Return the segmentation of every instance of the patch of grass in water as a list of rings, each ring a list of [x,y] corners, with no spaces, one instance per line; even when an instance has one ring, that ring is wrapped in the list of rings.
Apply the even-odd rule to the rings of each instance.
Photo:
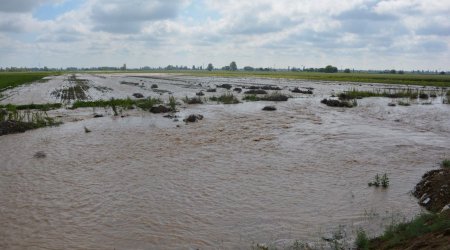
[[[62,107],[62,104],[60,103],[48,103],[44,104],[34,104],[16,105],[12,104],[0,105],[0,108],[4,108],[8,110],[8,111],[21,110],[29,110],[31,109],[45,111],[56,109],[58,109]]]
[[[419,93],[417,90],[408,89],[406,90],[401,90],[389,91],[385,90],[381,91],[382,90],[366,91],[354,89],[352,89],[339,94],[338,95],[339,99],[341,100],[360,99],[370,97],[379,97],[400,98],[409,98],[414,99],[418,97]]]
[[[450,168],[450,159],[444,159],[441,164],[441,167],[444,168]]]
[[[287,101],[290,97],[290,96],[283,94],[279,92],[273,92],[273,93],[261,96],[257,96],[256,94],[244,96],[243,100],[250,101]]]
[[[144,99],[134,100],[130,98],[122,99],[115,99],[113,98],[109,100],[84,101],[80,101],[80,100],[74,102],[71,108],[73,109],[91,107],[121,107],[125,109],[131,109],[135,106],[145,110],[148,110],[156,104],[162,103],[161,102],[161,100],[156,98],[148,98]]]
[[[12,110],[14,111],[0,110],[0,135],[4,135],[8,134],[26,132],[24,131],[29,130],[49,126],[54,126],[62,123],[57,121],[53,118],[49,117],[45,111],[37,111],[33,112],[29,110],[24,111]]]
[[[211,102],[212,101],[215,101],[219,103],[228,104],[235,104],[239,103],[239,100],[231,93],[226,93],[218,97],[214,96],[210,97]]]
[[[199,97],[194,97],[190,98],[186,96],[183,100],[183,102],[185,102],[187,104],[203,104],[203,102],[201,98]]]
[[[403,106],[409,106],[412,105],[408,102],[403,101],[399,101],[398,104],[398,105]]]

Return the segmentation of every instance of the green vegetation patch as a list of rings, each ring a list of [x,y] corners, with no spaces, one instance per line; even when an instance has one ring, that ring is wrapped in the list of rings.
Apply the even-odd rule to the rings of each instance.
[[[49,72],[1,72],[0,75],[0,92],[5,90],[9,88],[13,88],[23,84],[27,84],[38,81],[43,82],[42,78],[53,75],[58,75],[61,73]]]
[[[410,240],[414,238],[425,234],[439,231],[443,231],[450,228],[450,218],[447,216],[439,214],[423,214],[408,222],[402,223],[396,225],[392,225],[388,227],[382,236],[371,241],[382,241],[385,248],[392,248],[404,244]]]
[[[84,101],[79,100],[74,102],[71,108],[73,109],[91,107],[121,107],[127,109],[131,109],[135,106],[145,110],[149,110],[151,108],[156,104],[162,103],[161,102],[161,100],[156,98],[150,98],[135,100],[129,98],[123,99],[115,99],[113,98],[109,100]]]
[[[441,164],[441,167],[444,168],[450,168],[450,159],[444,159]]]
[[[290,97],[290,96],[283,94],[277,91],[272,93],[260,96],[256,94],[246,95],[244,96],[243,100],[250,101],[287,101]]]
[[[49,117],[45,111],[37,111],[33,112],[29,110],[23,111],[14,110],[10,111],[3,109],[0,112],[0,136],[8,134],[25,132],[25,131],[42,127],[59,125],[60,123],[53,118]]]
[[[9,111],[20,110],[35,110],[46,111],[56,109],[58,109],[62,107],[62,104],[60,103],[48,103],[44,104],[34,104],[16,105],[12,104],[0,105],[0,109],[5,109]]]
[[[239,103],[239,100],[231,93],[226,93],[218,97],[214,96],[210,97],[210,100],[225,104],[235,104]]]

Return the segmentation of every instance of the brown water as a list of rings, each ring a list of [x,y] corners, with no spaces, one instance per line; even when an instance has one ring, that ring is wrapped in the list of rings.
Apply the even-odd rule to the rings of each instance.
[[[274,84],[286,87],[299,86],[316,88],[313,96],[299,95],[285,103],[276,103],[278,110],[274,112],[261,111],[266,102],[245,103],[234,105],[207,104],[181,107],[180,118],[192,113],[204,114],[204,120],[193,124],[186,124],[137,110],[125,111],[129,116],[122,118],[108,116],[96,119],[87,119],[93,109],[72,111],[60,110],[55,113],[78,118],[76,122],[68,121],[60,126],[0,137],[0,249],[248,249],[255,242],[286,244],[295,239],[319,244],[320,237],[342,225],[346,226],[350,239],[354,230],[361,227],[373,235],[381,232],[383,226],[393,218],[411,217],[421,211],[410,192],[425,171],[435,167],[440,160],[450,157],[450,105],[443,105],[438,98],[430,105],[413,104],[409,107],[387,107],[388,98],[369,98],[358,101],[358,107],[352,109],[332,108],[320,104],[320,100],[335,91],[349,89],[355,85],[281,80],[202,78],[179,76],[167,76],[163,79],[117,75],[102,77],[80,75],[95,84],[111,87],[112,91],[104,93],[92,89],[91,98],[123,97],[136,92],[158,96],[148,85],[155,83],[181,97],[191,95],[209,85],[230,82],[235,85]],[[49,93],[64,82],[61,76],[47,82],[11,90],[4,102],[22,103],[28,99],[54,101]],[[392,184],[388,189],[374,188],[366,185],[377,174],[387,173]],[[144,88],[119,84],[123,79],[145,81]],[[38,151],[44,151],[48,157],[39,159],[32,157]],[[85,126],[93,131],[88,134],[84,133]],[[366,84],[358,88],[375,88]]]

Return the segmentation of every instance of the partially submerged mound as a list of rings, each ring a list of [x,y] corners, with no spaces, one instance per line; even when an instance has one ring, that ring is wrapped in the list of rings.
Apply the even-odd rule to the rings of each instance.
[[[167,113],[171,111],[171,109],[167,107],[162,105],[157,105],[159,106],[155,106],[151,107],[149,111],[152,113]]]
[[[28,130],[34,129],[38,127],[34,124],[30,122],[12,121],[3,121],[1,122],[0,123],[0,136],[3,135],[17,133],[22,133]]]
[[[189,115],[187,118],[186,117],[183,121],[187,123],[192,122],[196,122],[203,119],[203,115],[197,114],[193,114]]]
[[[355,100],[352,102],[351,102],[344,100],[342,101],[334,99],[324,99],[320,102],[328,106],[335,107],[346,107],[351,108],[357,106],[357,104]]]
[[[421,181],[417,184],[413,192],[414,196],[419,199],[419,204],[423,206],[429,210],[433,212],[440,212],[446,205],[450,204],[450,168],[440,168],[442,169],[432,170],[424,174]]]

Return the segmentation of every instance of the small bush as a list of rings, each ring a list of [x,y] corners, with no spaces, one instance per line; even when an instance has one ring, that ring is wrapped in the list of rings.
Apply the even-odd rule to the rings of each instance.
[[[374,181],[368,183],[368,186],[372,186],[379,187],[381,185],[382,187],[387,188],[389,185],[389,179],[386,173],[384,173],[383,176],[379,177],[381,176],[378,174],[374,177]]]

